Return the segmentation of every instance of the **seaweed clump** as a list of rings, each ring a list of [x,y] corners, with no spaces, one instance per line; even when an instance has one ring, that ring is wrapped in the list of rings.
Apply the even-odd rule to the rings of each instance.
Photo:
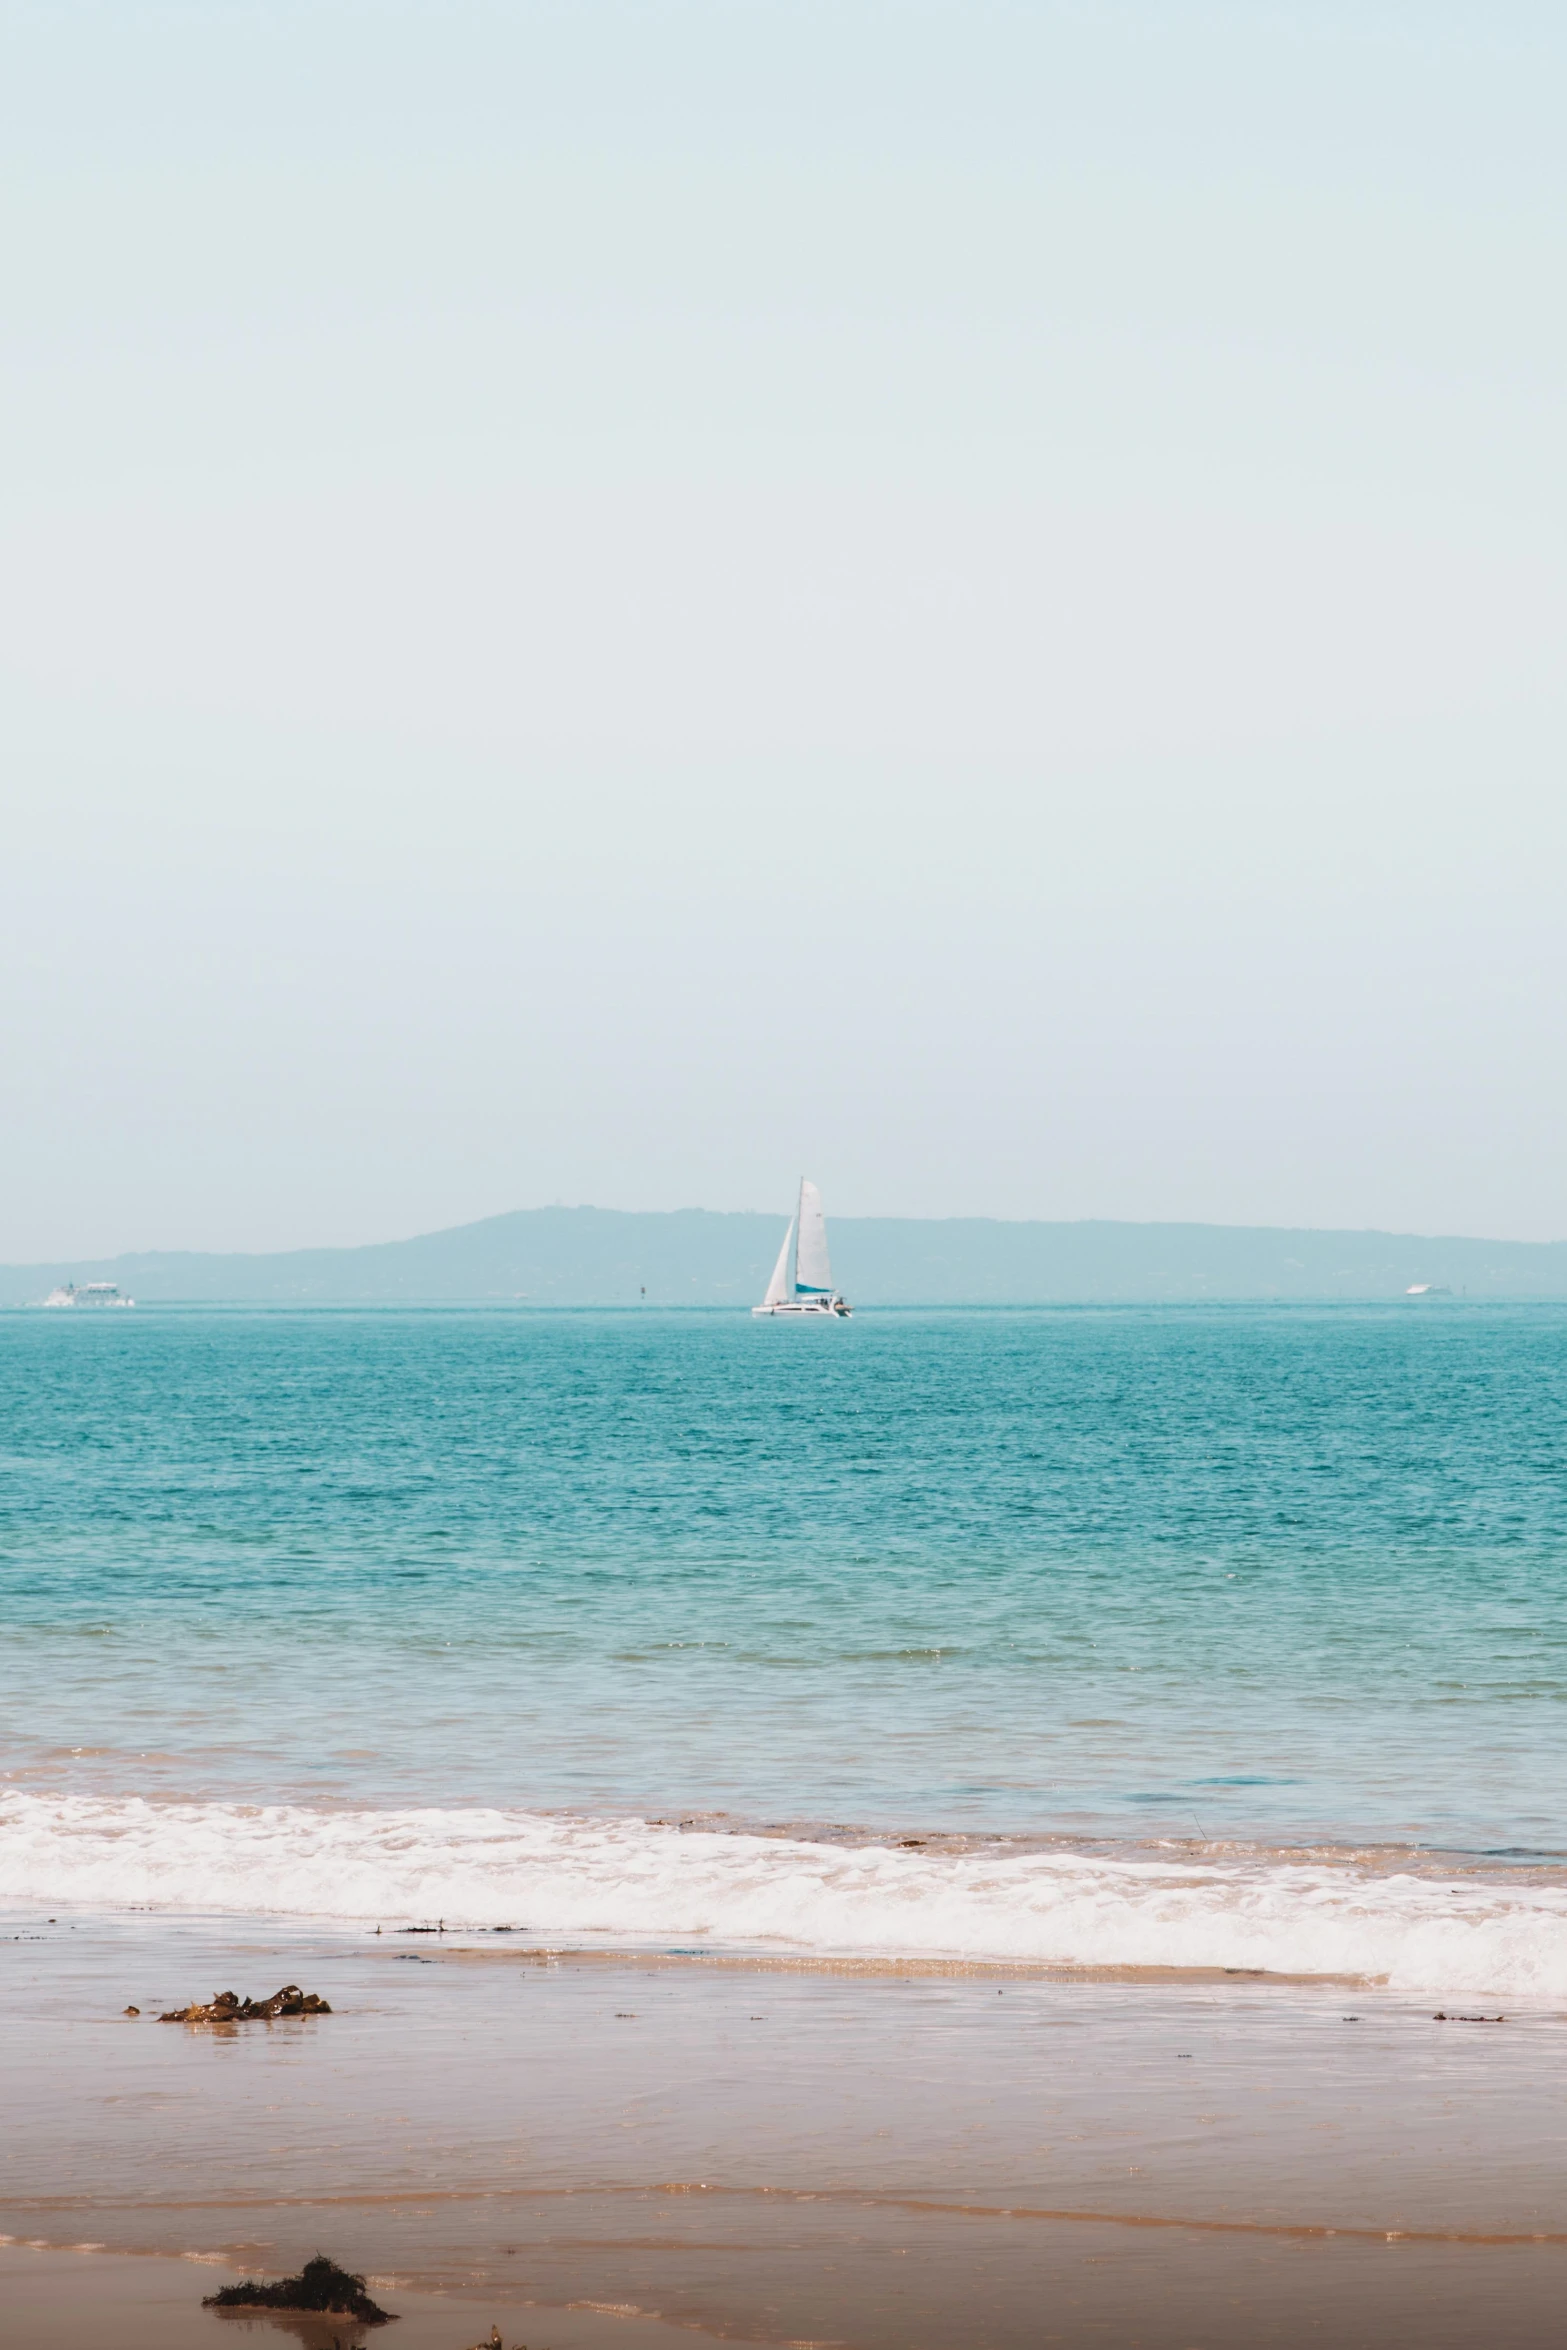
[[[290,2017],[332,2013],[329,2002],[315,1994],[306,1994],[296,1985],[286,1985],[268,1999],[256,2001],[229,1991],[218,1993],[210,2004],[195,2003],[163,2014],[159,2021],[210,2022],[269,2021],[278,2016]]]
[[[370,2326],[391,2322],[395,2314],[382,2309],[367,2295],[365,2277],[345,2271],[329,2258],[319,2254],[308,2261],[298,2275],[269,2284],[247,2279],[203,2299],[203,2307],[224,2309],[282,2309],[350,2317]]]

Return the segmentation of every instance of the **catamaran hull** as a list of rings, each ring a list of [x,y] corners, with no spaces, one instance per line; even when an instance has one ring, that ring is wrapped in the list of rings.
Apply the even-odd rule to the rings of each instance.
[[[819,1318],[848,1318],[853,1310],[842,1298],[780,1301],[779,1303],[755,1305],[751,1310],[754,1317]]]

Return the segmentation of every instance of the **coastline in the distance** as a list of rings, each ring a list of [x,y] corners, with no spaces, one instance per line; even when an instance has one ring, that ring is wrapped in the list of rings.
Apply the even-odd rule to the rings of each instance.
[[[1367,1301],[1444,1293],[1463,1301],[1567,1299],[1567,1243],[1188,1223],[1063,1222],[835,1216],[834,1251],[845,1288],[858,1305]],[[0,1266],[0,1306],[36,1304],[56,1286],[112,1281],[147,1303],[494,1303],[749,1307],[763,1291],[779,1249],[778,1215],[693,1210],[634,1212],[588,1207],[524,1209],[414,1238],[354,1247],[239,1254],[149,1250],[108,1258]]]

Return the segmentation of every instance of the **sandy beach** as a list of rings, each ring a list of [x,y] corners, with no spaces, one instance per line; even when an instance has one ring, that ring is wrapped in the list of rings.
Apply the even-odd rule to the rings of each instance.
[[[349,1934],[63,1915],[6,1921],[3,2039],[11,2118],[0,2168],[4,2343],[179,2350],[233,2328],[198,2308],[215,2275],[287,2272],[319,2248],[375,2277],[412,2350],[460,2350],[500,2321],[508,2339],[574,2350],[683,2333],[770,2343],[1064,2345],[1112,2342],[1185,2350],[1255,2343],[1534,2344],[1554,2321],[1567,2271],[1567,2200],[1560,2169],[1559,2077],[1567,2020],[1545,2009],[1508,2011],[1506,2023],[1436,2022],[1431,2002],[1335,1983],[1067,1978],[1018,1970],[749,1963],[737,1953],[544,1951],[506,1937]],[[294,1980],[330,1999],[332,2016],[235,2026],[159,2024],[160,2009],[228,1987],[258,1995]]]

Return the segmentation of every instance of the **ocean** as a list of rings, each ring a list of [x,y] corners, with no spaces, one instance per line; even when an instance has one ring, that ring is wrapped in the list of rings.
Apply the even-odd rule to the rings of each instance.
[[[733,1311],[159,1310],[0,1315],[0,1899],[11,1907],[452,1925],[629,1945],[985,1958],[1084,1968],[1213,1967],[1363,1977],[1408,1990],[1547,1999],[1567,1996],[1567,1870],[1562,1742],[1567,1678],[1567,1307],[1405,1306],[887,1311],[824,1327],[763,1325]]]

